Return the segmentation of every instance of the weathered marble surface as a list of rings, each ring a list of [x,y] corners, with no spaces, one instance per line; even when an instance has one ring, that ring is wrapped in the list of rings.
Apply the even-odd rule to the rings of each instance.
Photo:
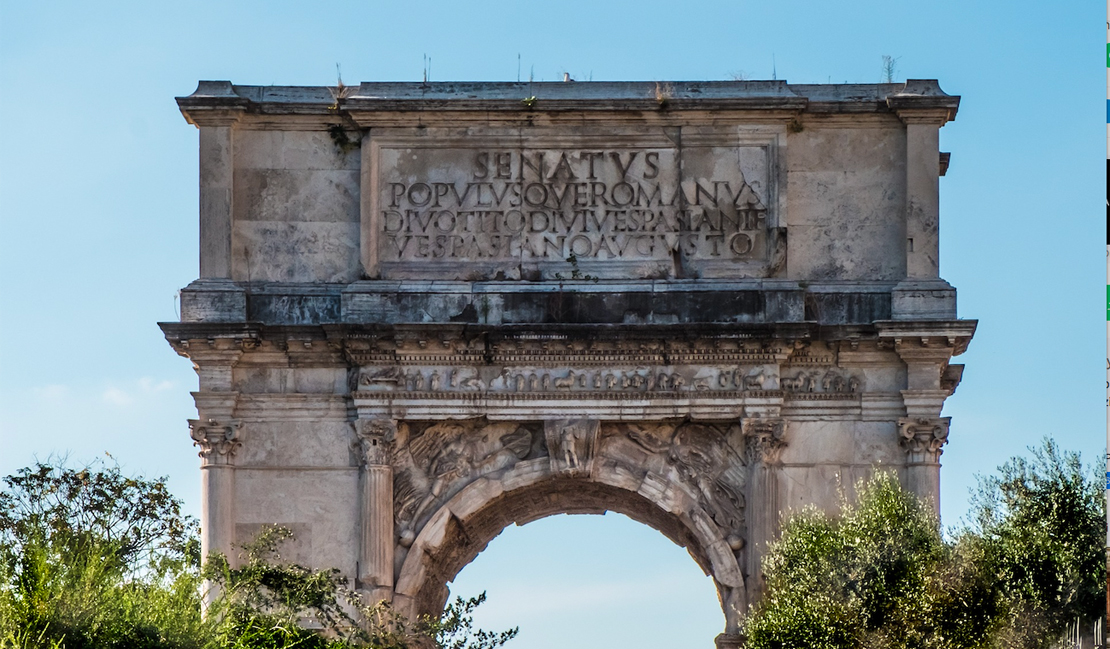
[[[286,556],[319,567],[338,567],[370,596],[390,599],[407,613],[433,612],[444,604],[447,583],[505,527],[558,513],[622,512],[682,544],[718,587],[726,625],[718,646],[737,646],[740,620],[762,591],[761,558],[778,533],[782,513],[810,504],[832,512],[862,476],[888,469],[934,506],[939,492],[939,458],[952,426],[941,410],[963,376],[952,359],[966,349],[977,323],[956,318],[955,291],[939,275],[939,129],[954,116],[959,102],[930,80],[899,84],[811,86],[772,82],[513,84],[365,84],[348,88],[255,87],[212,81],[178,102],[186,118],[200,129],[200,278],[181,291],[182,322],[161,324],[170,345],[198,368],[197,417],[189,427],[203,460],[203,549],[227,552],[266,524],[286,524],[298,534]]]

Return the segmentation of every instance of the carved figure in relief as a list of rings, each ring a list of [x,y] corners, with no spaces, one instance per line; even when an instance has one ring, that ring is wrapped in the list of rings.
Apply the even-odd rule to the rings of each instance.
[[[764,382],[768,377],[764,372],[763,367],[758,367],[749,371],[743,380],[743,390],[762,390]]]
[[[569,370],[567,375],[564,377],[554,379],[554,387],[557,389],[569,389],[573,387],[575,382],[575,374],[573,370]]]
[[[530,391],[537,391],[538,387],[538,383],[539,379],[535,373],[529,375],[528,383]]]
[[[605,378],[605,385],[607,390],[611,390],[614,389],[617,383],[617,376],[611,373],[606,373]]]
[[[602,385],[602,374],[599,372],[594,374],[593,383],[593,387],[596,389],[601,389]]]
[[[544,391],[550,391],[551,387],[551,376],[545,373],[542,377],[542,387]]]
[[[784,377],[780,380],[780,386],[784,391],[793,392],[801,391],[807,385],[807,375],[803,372],[802,372],[792,378]]]
[[[477,375],[465,378],[461,382],[461,387],[466,390],[480,390],[483,386],[480,377]]]
[[[705,391],[710,389],[710,377],[703,377],[701,378],[695,378],[693,385],[694,389],[698,391]]]
[[[588,473],[599,426],[599,421],[586,419],[562,420],[545,421],[545,435],[553,472],[573,475]]]
[[[430,390],[434,391],[438,391],[441,386],[441,377],[438,371],[433,370],[429,380],[429,384]]]
[[[450,498],[468,484],[479,477],[505,469],[528,456],[533,446],[533,432],[525,427],[507,428],[508,424],[496,424],[484,426],[482,422],[441,422],[430,426],[406,444],[396,455],[394,486],[395,510],[400,540],[403,545],[410,544],[415,537],[415,526],[440,503]]]
[[[689,486],[697,495],[699,503],[716,523],[725,531],[730,547],[735,551],[741,550],[745,543],[745,500],[743,495],[747,480],[747,467],[745,458],[734,450],[728,440],[730,435],[738,432],[738,427],[693,423],[683,423],[661,437],[652,429],[632,424],[620,424],[619,429],[635,444],[649,453],[665,455],[668,464],[674,468],[680,480]]]
[[[457,370],[451,370],[448,375],[448,386],[451,388],[457,388],[459,384],[459,377],[458,379],[459,371]]]

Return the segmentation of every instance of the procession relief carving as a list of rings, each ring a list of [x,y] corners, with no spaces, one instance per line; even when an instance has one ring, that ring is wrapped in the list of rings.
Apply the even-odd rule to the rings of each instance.
[[[467,420],[430,423],[406,422],[400,425],[393,461],[394,471],[394,502],[396,526],[400,543],[406,547],[412,544],[420,527],[437,508],[476,479],[500,473],[522,460],[547,455],[543,432],[538,424],[519,425],[505,422],[490,423],[483,420]]]
[[[540,367],[521,367],[483,368],[475,366],[391,367],[363,367],[357,373],[356,390],[363,392],[414,392],[464,396],[489,393],[502,394],[616,392],[665,393],[752,392],[781,390],[794,398],[842,398],[860,394],[864,388],[863,378],[837,368],[824,367],[802,370],[785,369],[780,379],[778,365],[762,364],[751,366],[676,366],[623,368],[611,366],[552,369]]]
[[[545,421],[544,430],[552,472],[557,475],[571,476],[590,475],[593,457],[600,423],[596,420],[584,419],[561,419]]]
[[[211,418],[206,421],[194,420],[188,420],[191,437],[194,441],[194,445],[200,448],[198,455],[203,459],[203,465],[230,465],[236,452],[241,447],[240,432],[241,422],[237,420],[218,421]]]
[[[863,385],[862,379],[834,368],[823,371],[798,371],[792,375],[788,372],[780,380],[781,389],[786,392],[793,393],[845,393],[852,394],[860,392]]]
[[[487,392],[502,393],[563,392],[703,392],[713,391],[742,392],[777,390],[779,386],[777,366],[684,366],[621,368],[577,368],[561,369],[504,367],[499,373],[484,378],[478,367],[370,367],[361,369],[355,382],[356,390],[367,392],[425,392],[462,394]],[[837,376],[835,382],[819,392],[847,392],[848,379]],[[859,381],[852,378],[851,385],[858,389]],[[820,380],[815,378],[816,385],[820,385]]]
[[[948,439],[950,418],[902,418],[898,420],[899,440],[900,444],[907,454],[907,458],[910,463],[932,463],[937,462]]]

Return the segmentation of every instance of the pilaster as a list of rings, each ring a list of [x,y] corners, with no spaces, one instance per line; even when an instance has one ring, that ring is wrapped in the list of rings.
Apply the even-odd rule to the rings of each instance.
[[[211,105],[203,109],[194,108],[187,113],[187,117],[199,130],[199,185],[200,279],[231,279],[231,250],[233,203],[234,128],[246,110],[231,83],[226,81],[202,82],[194,96],[208,101]]]
[[[935,80],[908,80],[902,90],[888,98],[888,104],[906,126],[906,201],[905,206],[906,240],[906,278],[894,290],[892,296],[893,319],[956,318],[956,290],[939,276],[939,178],[941,174],[941,155],[939,149],[939,129],[954,117],[960,99],[944,94]]]

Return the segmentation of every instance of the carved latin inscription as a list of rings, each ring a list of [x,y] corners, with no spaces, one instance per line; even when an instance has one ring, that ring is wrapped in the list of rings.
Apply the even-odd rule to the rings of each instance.
[[[772,226],[768,145],[701,146],[681,149],[660,147],[552,147],[539,150],[512,148],[475,140],[472,146],[460,146],[440,148],[380,145],[375,215],[379,260],[386,265],[427,262],[472,262],[489,268],[541,262],[618,262],[671,264],[677,255],[690,262],[766,262],[770,255],[768,228]]]

